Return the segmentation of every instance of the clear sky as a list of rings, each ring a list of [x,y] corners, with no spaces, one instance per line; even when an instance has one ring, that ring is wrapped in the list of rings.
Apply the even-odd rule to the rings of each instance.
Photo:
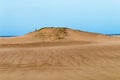
[[[36,29],[47,26],[58,26],[67,27],[75,29],[85,30],[86,31],[102,33],[107,34],[116,34],[120,33],[120,0],[0,0],[0,35],[23,35]]]

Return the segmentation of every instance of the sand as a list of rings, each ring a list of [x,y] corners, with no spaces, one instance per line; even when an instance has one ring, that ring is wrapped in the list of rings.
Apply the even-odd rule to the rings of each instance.
[[[55,40],[47,39],[50,41],[44,41],[44,39],[39,39],[29,35],[26,35],[22,37],[6,38],[1,38],[0,41],[0,80],[120,80],[120,40],[119,38],[102,35],[100,34],[99,38],[94,36],[99,35],[97,34],[90,33],[84,34],[82,31],[82,35],[77,31],[70,30],[72,31],[68,31],[70,35],[64,38],[66,39],[60,40]],[[92,35],[92,36],[89,35],[93,34]],[[74,38],[74,39],[71,38],[75,37]]]

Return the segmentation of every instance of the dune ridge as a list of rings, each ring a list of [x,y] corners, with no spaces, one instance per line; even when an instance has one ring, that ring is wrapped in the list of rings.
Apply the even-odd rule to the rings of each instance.
[[[71,41],[69,40],[74,41],[94,41],[96,38],[96,41],[102,39],[100,40],[109,38],[111,37],[103,34],[95,33],[88,32],[77,30],[66,28],[44,28],[39,30],[38,30],[29,34],[27,34],[27,36],[31,36],[35,38],[38,38],[42,40],[54,41],[57,40],[66,40]]]
[[[87,32],[83,31],[77,30],[66,28],[43,28],[39,30],[37,30],[35,31],[27,34],[23,36],[14,37],[10,38],[0,38],[0,44],[10,44],[25,43],[44,42],[49,42],[64,41],[70,41],[68,42],[73,41],[79,41],[83,42],[85,41],[89,42],[87,41],[92,42],[103,42],[107,41],[105,42],[112,41],[119,41],[120,39],[120,37],[110,36],[102,34],[96,33]]]

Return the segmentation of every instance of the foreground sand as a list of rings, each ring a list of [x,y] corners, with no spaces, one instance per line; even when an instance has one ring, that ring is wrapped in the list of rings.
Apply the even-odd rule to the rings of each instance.
[[[120,41],[102,42],[78,42],[80,41],[62,42],[45,42],[25,43],[23,44],[14,42],[14,44],[12,43],[3,43],[4,41],[0,44],[0,80],[120,80]]]
[[[28,34],[20,37],[6,38],[0,38],[0,80],[120,80],[120,37],[113,37],[101,34],[81,31],[65,28],[44,28]]]

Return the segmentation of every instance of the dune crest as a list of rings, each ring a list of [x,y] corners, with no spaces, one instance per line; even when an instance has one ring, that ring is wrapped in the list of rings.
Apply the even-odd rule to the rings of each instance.
[[[88,32],[77,30],[72,29],[68,28],[59,28],[61,27],[55,28],[49,27],[47,28],[42,28],[33,32],[27,34],[23,36],[10,38],[0,38],[0,44],[12,44],[21,43],[19,44],[24,43],[29,43],[44,42],[50,42],[61,41],[65,41],[69,42],[72,41],[89,42],[106,42],[115,41],[119,41],[120,39],[120,37],[115,37],[114,35],[114,37],[102,34],[96,33]]]
[[[37,30],[34,32],[30,33],[24,36],[26,37],[30,37],[37,38],[43,41],[59,41],[63,40],[72,41],[102,41],[103,39],[103,41],[108,39],[112,39],[114,38],[107,35],[96,33],[88,32],[77,30],[72,29],[68,28],[53,28],[47,27],[49,28],[44,28]]]
[[[36,30],[36,31],[26,35],[31,36],[36,38],[40,38],[42,40],[56,40],[65,39],[65,38],[67,35],[67,28],[43,28],[39,30]]]

